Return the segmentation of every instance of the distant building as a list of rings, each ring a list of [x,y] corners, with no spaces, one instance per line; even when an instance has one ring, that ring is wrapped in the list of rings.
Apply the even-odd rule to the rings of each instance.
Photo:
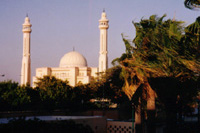
[[[78,85],[76,84],[81,83],[85,84],[88,83],[96,77],[98,72],[104,72],[106,71],[108,67],[107,46],[107,30],[109,27],[108,22],[109,22],[107,18],[106,19],[106,14],[104,10],[102,13],[101,19],[99,20],[100,38],[99,67],[88,67],[87,65],[87,61],[84,56],[76,51],[74,51],[67,53],[61,58],[59,67],[47,67],[37,68],[36,71],[36,76],[33,77],[33,88],[35,85],[34,83],[37,82],[37,78],[41,78],[44,76],[54,76],[59,79],[66,80],[68,80],[70,85],[73,86]]]

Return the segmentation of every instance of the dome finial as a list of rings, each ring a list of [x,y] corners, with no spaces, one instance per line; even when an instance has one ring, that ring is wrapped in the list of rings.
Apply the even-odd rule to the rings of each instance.
[[[26,13],[26,17],[28,17],[28,13]]]
[[[75,47],[73,45],[73,51],[75,51]]]
[[[105,8],[103,8],[103,12],[105,12]]]

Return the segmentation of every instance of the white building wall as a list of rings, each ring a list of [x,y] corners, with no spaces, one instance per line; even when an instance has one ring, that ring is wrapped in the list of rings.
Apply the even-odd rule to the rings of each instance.
[[[37,68],[36,71],[36,76],[33,77],[33,87],[35,87],[34,81],[35,82],[37,82],[37,78],[42,78],[44,76],[55,76],[55,77],[64,81],[67,80],[69,81],[69,85],[74,86],[78,84],[80,82],[84,84],[86,84],[90,82],[92,78],[96,77],[98,70],[98,68],[82,67],[63,68],[57,67],[49,68],[51,67],[45,67],[41,68]]]

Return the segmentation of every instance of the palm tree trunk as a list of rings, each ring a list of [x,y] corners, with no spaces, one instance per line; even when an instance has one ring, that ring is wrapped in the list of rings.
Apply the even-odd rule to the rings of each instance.
[[[138,111],[135,111],[135,133],[142,133],[142,125],[141,112],[141,105],[138,105],[136,110]],[[140,99],[139,98],[139,100],[140,100]]]
[[[147,98],[147,129],[149,133],[153,133],[156,132],[155,121],[155,91],[150,87],[149,86],[148,92],[149,96]]]

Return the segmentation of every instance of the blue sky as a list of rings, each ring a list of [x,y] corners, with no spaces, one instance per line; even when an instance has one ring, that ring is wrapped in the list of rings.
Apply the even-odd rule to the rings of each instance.
[[[121,35],[123,33],[127,38],[132,40],[135,35],[135,30],[132,21],[139,22],[143,18],[147,18],[151,15],[155,14],[161,16],[167,14],[166,20],[175,16],[176,20],[186,21],[185,25],[192,23],[199,15],[200,11],[192,11],[184,7],[184,0],[108,0],[1,0],[0,3],[0,74],[5,74],[5,77],[0,77],[0,81],[10,79],[19,82],[20,80],[22,56],[23,37],[22,30],[22,25],[27,12],[32,24],[31,43],[31,62],[32,76],[36,75],[34,70],[38,67],[58,67],[60,60],[64,54],[73,50],[73,48],[85,56],[90,67],[98,67],[99,45],[99,36],[98,21],[104,8],[105,8],[109,21],[108,38],[108,47],[109,67],[113,66],[109,63],[115,58],[120,56],[125,50]]]

